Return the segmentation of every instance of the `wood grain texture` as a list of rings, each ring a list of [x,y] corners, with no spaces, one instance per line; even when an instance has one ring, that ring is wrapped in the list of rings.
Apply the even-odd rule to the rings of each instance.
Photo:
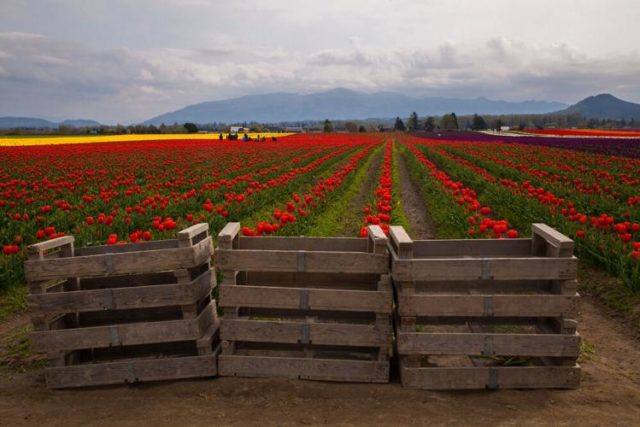
[[[33,281],[72,277],[91,277],[115,275],[150,273],[154,272],[194,267],[208,261],[213,254],[213,247],[211,237],[206,238],[192,247],[169,249],[148,250],[133,252],[78,256],[63,258],[40,260],[26,260],[25,265],[25,276],[28,281]]]
[[[158,307],[178,305],[194,304],[209,294],[215,285],[215,276],[213,270],[208,270],[190,282],[182,284],[165,284],[90,290],[82,290],[67,292],[54,292],[28,296],[28,303],[36,310],[43,313],[60,312],[86,312],[104,310],[111,310]]]
[[[578,358],[580,351],[580,336],[576,334],[571,335],[555,334],[471,333],[418,333],[398,332],[397,337],[397,348],[399,353],[403,355],[419,354],[424,355],[434,355],[507,356],[554,357],[567,357]]]
[[[270,321],[239,319],[223,319],[221,327],[221,340],[256,342],[297,343],[320,345],[377,347],[385,347],[391,344],[392,334],[390,323],[384,326],[340,323],[328,323],[281,321]]]
[[[388,272],[388,256],[384,254],[374,254],[354,252],[302,251],[266,250],[233,250],[219,249],[216,255],[216,268],[223,270],[252,271],[294,271],[340,273],[374,273],[383,274]]]
[[[97,364],[65,366],[61,367],[50,367],[45,370],[45,375],[47,386],[55,389],[130,383],[153,381],[209,377],[217,376],[218,372],[217,365],[217,351],[210,355],[121,361],[108,362]]]
[[[515,238],[517,239],[482,239],[422,240],[414,241],[414,258],[441,257],[526,257],[531,256],[531,239]]]
[[[503,317],[572,317],[576,309],[577,295],[461,295],[423,294],[405,295],[399,294],[397,301],[399,316],[425,316],[478,317],[488,316]]]
[[[43,331],[35,331],[31,333],[32,347],[35,352],[49,352],[109,347],[195,340],[199,339],[215,321],[215,305],[211,303],[195,319],[149,322],[111,325],[80,328],[62,329]]]
[[[324,251],[367,252],[367,240],[360,238],[328,237],[293,237],[271,236],[250,237],[240,236],[239,239],[238,248],[242,250],[284,250]]]
[[[401,366],[401,375],[403,387],[433,390],[494,389],[530,389],[553,388],[567,389],[579,387],[581,371],[579,364],[572,367],[556,366],[497,367],[448,367],[444,368],[412,367]]]
[[[267,378],[272,377],[347,382],[388,383],[389,379],[389,362],[370,361],[319,359],[280,357],[254,356],[223,355],[219,356],[219,375],[224,376],[257,377]]]
[[[576,277],[577,271],[577,261],[576,257],[566,258],[543,258],[539,257],[505,258],[427,258],[407,260],[394,257],[392,263],[392,275],[395,281],[420,281],[477,280],[484,279],[507,280],[549,280],[572,279]]]
[[[294,309],[303,308],[311,310],[328,310],[370,312],[391,313],[393,300],[391,291],[368,291],[333,289],[324,289],[283,287],[243,286],[227,285],[222,284],[220,288],[220,300],[226,305],[248,307],[268,307],[286,309]]]

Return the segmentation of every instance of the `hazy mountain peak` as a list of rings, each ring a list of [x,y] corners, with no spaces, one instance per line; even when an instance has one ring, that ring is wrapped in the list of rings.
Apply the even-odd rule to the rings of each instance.
[[[301,121],[308,120],[386,118],[400,116],[408,116],[413,110],[421,116],[438,115],[454,111],[458,114],[498,114],[543,113],[556,111],[567,106],[563,103],[539,101],[513,102],[490,100],[485,98],[463,99],[436,97],[414,97],[394,92],[365,93],[341,87],[304,95],[287,93],[275,93],[206,102],[193,105],[149,119],[144,123],[157,125],[164,123],[184,122],[207,123],[219,122],[232,123],[255,121],[261,122]]]
[[[638,104],[622,100],[608,93],[604,93],[588,97],[560,112],[563,113],[576,114],[580,114],[585,117],[589,118],[606,119],[640,119],[640,104]]]

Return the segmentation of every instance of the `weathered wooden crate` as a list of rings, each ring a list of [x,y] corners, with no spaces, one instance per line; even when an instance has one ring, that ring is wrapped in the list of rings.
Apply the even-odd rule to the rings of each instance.
[[[73,236],[66,236],[29,246],[30,257],[25,263],[25,273],[30,289],[29,304],[34,330],[31,335],[33,351],[47,355],[50,365],[44,372],[49,388],[60,388],[212,376],[217,375],[217,355],[219,347],[219,322],[217,318],[215,301],[211,299],[211,291],[216,285],[215,274],[210,265],[213,247],[207,224],[198,224],[179,232],[177,239],[133,244],[75,248]]]
[[[220,288],[220,303],[224,311],[221,328],[222,350],[219,360],[220,376],[279,377],[334,381],[373,382],[389,382],[389,355],[392,343],[392,294],[389,275],[389,259],[386,236],[378,226],[369,227],[369,238],[247,237],[239,236],[240,223],[229,223],[219,234],[219,246],[216,250],[216,268],[223,276]]]
[[[402,382],[407,387],[430,389],[535,388],[573,388],[580,384],[580,368],[576,361],[579,354],[580,338],[576,331],[577,261],[573,254],[573,241],[544,224],[533,224],[533,237],[529,239],[481,240],[436,240],[412,241],[402,227],[390,227],[390,243],[392,262],[392,280],[395,292],[397,311],[395,319],[397,348]]]

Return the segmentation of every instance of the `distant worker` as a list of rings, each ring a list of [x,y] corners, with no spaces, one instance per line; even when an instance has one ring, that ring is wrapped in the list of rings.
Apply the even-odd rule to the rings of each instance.
[[[274,136],[271,137],[272,142],[276,142],[277,140],[278,139]]]
[[[221,140],[225,139],[224,138],[222,133],[219,133],[218,139]]]
[[[243,141],[246,142],[251,140],[251,139],[246,132],[245,134],[244,132]]]

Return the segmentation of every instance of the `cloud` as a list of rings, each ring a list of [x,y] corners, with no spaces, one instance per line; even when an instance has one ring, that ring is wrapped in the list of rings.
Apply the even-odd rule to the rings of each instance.
[[[137,121],[193,103],[254,93],[281,91],[305,93],[338,87],[369,91],[395,90],[409,94],[450,96],[470,98],[480,96],[510,100],[537,99],[573,101],[598,92],[610,92],[634,100],[640,100],[640,83],[637,79],[637,71],[640,67],[640,55],[632,53],[592,56],[569,44],[533,44],[501,37],[492,37],[472,43],[444,42],[434,47],[414,48],[364,47],[356,37],[344,48],[301,51],[260,47],[249,48],[231,43],[211,44],[205,48],[149,48],[145,49],[99,48],[87,44],[71,42],[36,34],[11,32],[0,34],[0,115],[21,114],[45,116],[53,118],[86,117],[109,123]]]

